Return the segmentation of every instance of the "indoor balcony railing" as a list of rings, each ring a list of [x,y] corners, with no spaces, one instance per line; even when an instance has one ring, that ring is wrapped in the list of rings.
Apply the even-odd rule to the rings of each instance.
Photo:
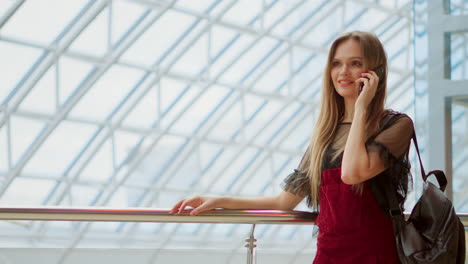
[[[314,225],[317,213],[298,211],[255,210],[228,210],[218,209],[209,211],[196,216],[190,216],[188,210],[180,214],[172,214],[166,209],[142,208],[100,208],[96,207],[80,208],[44,207],[27,208],[25,207],[0,207],[0,220],[21,220],[44,221],[74,221],[97,222],[101,221],[118,222],[146,222],[169,223],[204,223],[227,224],[251,224],[252,226],[249,237],[245,240],[247,249],[247,264],[254,264],[254,248],[256,247],[254,233],[256,224],[268,224],[307,225]],[[468,226],[468,213],[458,214],[466,229]]]

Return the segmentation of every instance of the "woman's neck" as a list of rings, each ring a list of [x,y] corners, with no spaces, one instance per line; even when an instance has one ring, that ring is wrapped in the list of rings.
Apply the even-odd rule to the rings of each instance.
[[[352,122],[354,115],[354,113],[355,99],[344,98],[345,108],[344,118],[343,118],[342,122]]]

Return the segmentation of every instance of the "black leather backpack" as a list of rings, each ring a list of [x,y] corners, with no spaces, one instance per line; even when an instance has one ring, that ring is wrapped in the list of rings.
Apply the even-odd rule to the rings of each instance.
[[[451,202],[444,193],[447,183],[445,173],[437,169],[426,174],[421,159],[415,133],[412,138],[418,155],[424,187],[423,193],[414,207],[409,218],[406,221],[397,199],[397,195],[388,176],[384,178],[385,183],[371,188],[377,201],[381,201],[385,199],[386,203],[379,203],[381,207],[392,220],[396,239],[396,244],[401,264],[464,264],[466,251],[464,226],[458,217]],[[439,187],[428,181],[427,178],[433,174],[438,181]],[[388,205],[388,208],[382,208],[382,204]]]

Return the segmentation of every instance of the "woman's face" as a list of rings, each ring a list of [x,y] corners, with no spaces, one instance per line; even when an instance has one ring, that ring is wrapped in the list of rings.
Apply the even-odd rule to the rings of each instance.
[[[363,59],[359,42],[350,38],[338,45],[332,61],[331,74],[331,78],[335,89],[339,95],[345,98],[356,98],[358,94],[359,83],[355,81],[361,77],[361,73],[364,71],[363,66]]]

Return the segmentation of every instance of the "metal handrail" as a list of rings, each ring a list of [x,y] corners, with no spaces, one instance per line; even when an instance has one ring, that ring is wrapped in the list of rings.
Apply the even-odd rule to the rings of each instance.
[[[257,210],[238,210],[216,209],[202,213],[196,216],[189,216],[190,210],[186,210],[180,214],[171,214],[168,209],[146,208],[114,208],[92,207],[75,208],[53,207],[0,207],[0,220],[24,220],[47,221],[103,221],[126,222],[159,222],[182,223],[215,223],[238,224],[283,224],[314,225],[318,213],[299,211]],[[465,227],[468,227],[468,213],[459,213],[458,215]],[[407,218],[410,214],[405,212]]]
[[[299,211],[257,210],[235,210],[217,209],[205,212],[195,216],[190,216],[190,210],[186,210],[179,214],[170,214],[168,209],[140,208],[133,208],[119,209],[92,207],[82,208],[44,207],[29,208],[20,207],[0,207],[0,220],[24,220],[47,221],[99,221],[122,222],[159,222],[182,223],[213,223],[236,224],[252,224],[252,228],[249,237],[245,240],[247,249],[247,263],[252,264],[255,262],[254,251],[256,240],[254,236],[255,224],[288,224],[311,225],[315,224],[318,213]],[[468,225],[468,213],[457,214],[466,228]],[[407,218],[409,213],[404,213]]]
[[[127,222],[159,222],[182,223],[217,223],[240,224],[287,224],[314,225],[317,213],[298,211],[256,210],[233,210],[217,209],[205,212],[195,216],[189,216],[190,209],[178,214],[172,214],[166,209],[144,208],[124,208],[126,209],[92,207],[76,208],[50,207],[37,207],[33,208],[19,207],[0,207],[0,220],[25,220],[48,221],[104,221]]]
[[[190,216],[190,210],[186,210],[179,214],[171,214],[168,209],[140,208],[131,208],[121,209],[90,207],[84,208],[40,207],[32,208],[19,207],[0,207],[0,220],[24,220],[47,221],[86,221],[151,222],[190,223],[218,223],[241,224],[252,224],[252,228],[249,237],[245,240],[247,249],[247,264],[251,264],[255,263],[255,255],[254,248],[256,247],[254,234],[255,224],[290,224],[311,225],[315,224],[317,213],[304,212],[300,211],[255,210],[231,210],[217,209],[205,212],[197,216]]]

